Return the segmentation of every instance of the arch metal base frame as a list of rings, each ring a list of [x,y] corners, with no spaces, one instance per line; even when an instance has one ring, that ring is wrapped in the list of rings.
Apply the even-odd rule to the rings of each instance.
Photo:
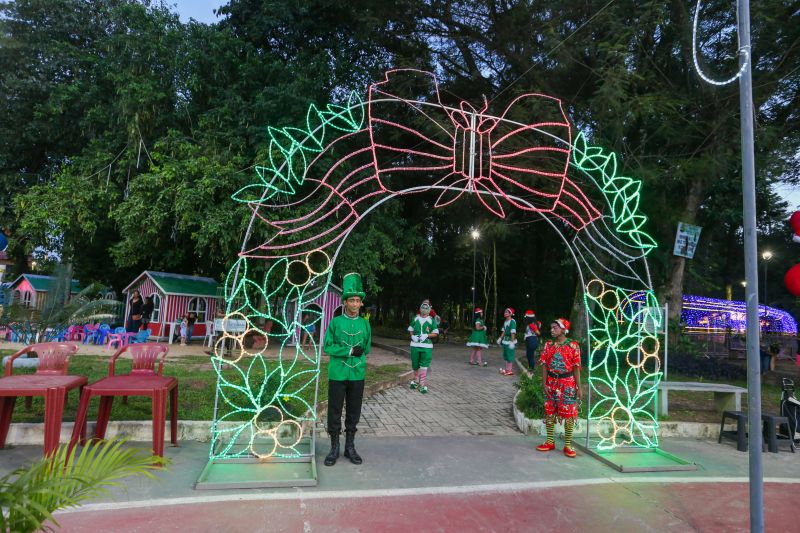
[[[698,470],[699,466],[695,463],[689,462],[659,448],[618,447],[612,450],[604,451],[598,450],[596,444],[585,445],[575,442],[574,446],[587,455],[623,473],[661,472],[676,471],[691,471]]]

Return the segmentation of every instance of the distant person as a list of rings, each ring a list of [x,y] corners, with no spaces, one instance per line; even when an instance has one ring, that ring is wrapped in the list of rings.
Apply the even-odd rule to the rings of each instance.
[[[449,319],[443,318],[439,324],[438,328],[439,330],[439,341],[446,342],[448,338],[450,326]]]
[[[525,314],[525,323],[524,338],[526,346],[526,357],[530,370],[534,370],[536,363],[535,354],[539,344],[539,340],[541,324],[536,318],[534,311],[528,309]]]
[[[187,345],[191,343],[193,331],[194,326],[197,320],[197,316],[194,312],[190,312],[187,317],[188,325],[187,323],[186,342]]]
[[[427,379],[427,373],[432,360],[432,351],[433,347],[432,340],[438,336],[438,328],[435,320],[430,314],[432,308],[430,302],[426,299],[420,305],[419,312],[413,319],[408,328],[411,337],[410,348],[410,355],[414,377],[409,383],[409,388],[413,390],[418,389],[423,394],[428,394]]]
[[[151,320],[154,309],[154,302],[152,296],[145,297],[144,304],[142,310],[142,321],[141,329],[146,329]]]
[[[129,316],[126,325],[126,332],[138,332],[141,326],[143,313],[144,304],[139,290],[134,290],[129,301]]]
[[[180,342],[181,346],[186,346],[187,342],[187,337],[189,334],[189,318],[188,314],[184,314],[180,322],[179,326],[179,330]]]
[[[472,348],[469,364],[475,366],[481,366],[486,367],[489,363],[482,360],[481,349],[488,349],[488,344],[487,329],[483,320],[483,309],[475,307],[473,322],[472,326],[473,328],[466,345]]]
[[[303,316],[302,328],[301,347],[306,347],[310,349],[312,346],[313,334],[314,336],[316,330],[312,315],[309,313],[305,313]]]
[[[514,318],[514,308],[506,308],[504,311],[504,320],[502,331],[497,340],[497,344],[503,347],[503,358],[505,363],[504,368],[500,368],[500,374],[508,376],[513,376],[513,364],[515,357],[515,348],[517,343],[516,334],[516,322]]]

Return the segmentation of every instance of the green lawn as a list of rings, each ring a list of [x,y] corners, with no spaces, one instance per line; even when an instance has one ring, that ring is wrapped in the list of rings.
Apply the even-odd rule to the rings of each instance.
[[[179,419],[184,420],[212,420],[216,386],[216,374],[211,365],[209,356],[185,356],[173,359],[167,358],[164,368],[164,375],[174,376],[179,379]],[[109,358],[100,356],[78,355],[71,360],[69,374],[88,376],[90,383],[107,376]],[[115,399],[110,420],[151,420],[151,404],[148,398],[130,397],[127,405],[123,405],[121,399]],[[25,409],[23,400],[18,399],[14,413],[13,422],[42,422],[44,415],[44,398],[34,398],[31,410]],[[392,380],[407,369],[399,365],[386,365],[367,369],[366,386]],[[78,391],[71,391],[64,412],[64,421],[74,421],[78,405]],[[319,394],[318,401],[327,400],[328,391],[326,366],[324,362],[320,372]],[[120,359],[116,366],[116,372],[121,375],[130,371],[130,359]],[[299,394],[309,403],[313,400],[314,388],[312,384]],[[93,398],[89,412],[89,420],[96,419],[98,400]],[[223,374],[233,382],[238,375],[234,369],[227,369]],[[298,363],[296,370],[310,370],[311,366]],[[32,373],[35,369],[15,369],[15,373]],[[0,357],[14,352],[0,349]],[[257,381],[264,372],[254,374],[252,381]]]

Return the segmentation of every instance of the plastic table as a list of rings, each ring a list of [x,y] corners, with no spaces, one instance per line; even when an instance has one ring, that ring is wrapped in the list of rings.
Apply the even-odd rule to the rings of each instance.
[[[44,431],[44,455],[49,455],[57,449],[60,439],[63,412],[67,394],[70,390],[85,386],[89,380],[84,376],[64,375],[51,375],[36,374],[32,375],[13,375],[0,378],[0,431],[0,447],[4,447],[13,414],[16,397],[31,397],[42,396],[45,400]],[[76,423],[75,434],[85,435],[85,424],[81,427]]]

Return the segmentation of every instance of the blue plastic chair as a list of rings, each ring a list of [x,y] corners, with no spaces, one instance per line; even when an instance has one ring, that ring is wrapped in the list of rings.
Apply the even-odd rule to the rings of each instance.
[[[101,345],[105,344],[107,337],[111,330],[110,325],[106,323],[102,323],[99,327],[95,333],[93,337],[93,343],[96,345]]]
[[[149,329],[145,329],[139,331],[135,337],[131,338],[129,343],[132,344],[146,343],[150,335]]]

